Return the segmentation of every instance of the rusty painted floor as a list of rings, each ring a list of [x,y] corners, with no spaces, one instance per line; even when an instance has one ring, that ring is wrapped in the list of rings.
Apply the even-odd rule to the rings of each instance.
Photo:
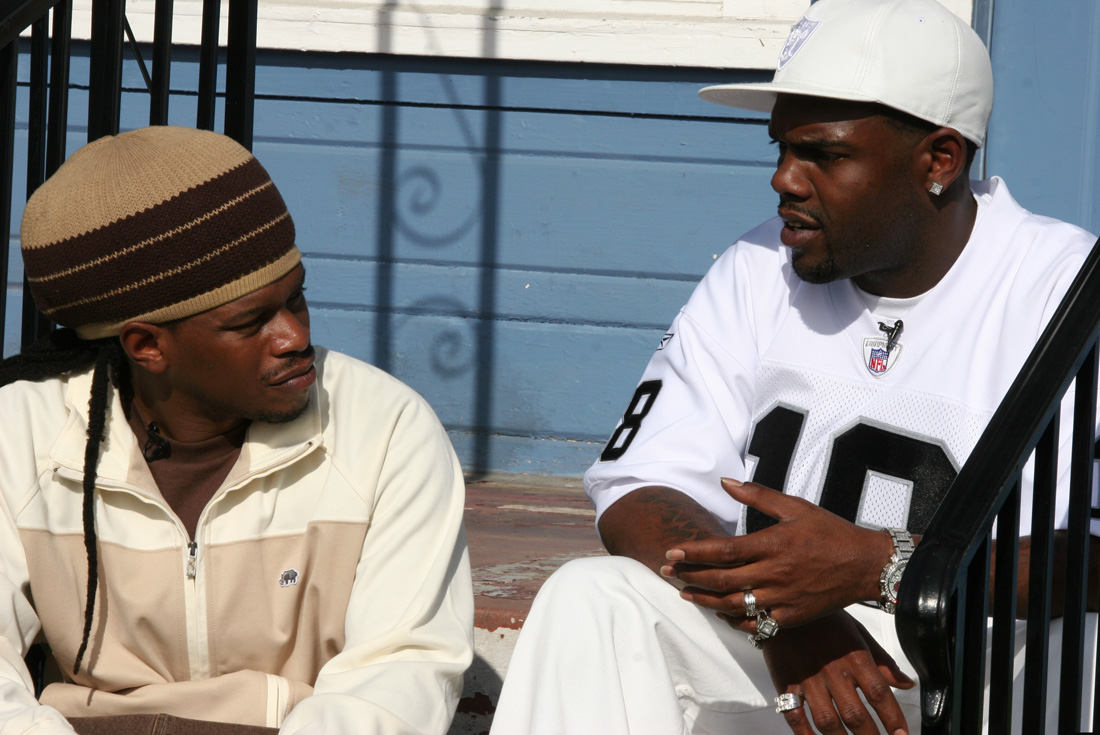
[[[562,486],[527,486],[494,482],[468,483],[465,521],[469,542],[476,607],[475,627],[486,630],[520,627],[540,586],[553,571],[571,559],[605,553],[595,530],[595,514],[582,490],[574,482],[564,481]]]

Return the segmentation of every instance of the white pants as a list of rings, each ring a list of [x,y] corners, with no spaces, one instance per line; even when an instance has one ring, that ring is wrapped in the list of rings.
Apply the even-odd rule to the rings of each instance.
[[[784,719],[773,710],[775,691],[760,652],[751,646],[746,634],[736,631],[709,611],[680,599],[677,590],[638,562],[620,557],[599,557],[569,562],[548,580],[536,598],[513,653],[491,731],[492,735],[617,735],[674,735],[684,734],[761,735],[790,733]],[[856,604],[847,610],[874,636],[908,676],[918,679],[897,642],[893,616]],[[919,687],[894,692],[914,735],[920,731]],[[1058,692],[1057,646],[1053,644],[1048,679],[1051,692]],[[1017,675],[1023,670],[1023,627],[1017,631]],[[1056,732],[1056,699],[1050,699],[1048,733]],[[1022,675],[1013,699],[1018,716],[1022,703]],[[1061,620],[1052,623],[1052,637],[1060,644]],[[1096,615],[1088,616],[1088,637],[1095,636]]]

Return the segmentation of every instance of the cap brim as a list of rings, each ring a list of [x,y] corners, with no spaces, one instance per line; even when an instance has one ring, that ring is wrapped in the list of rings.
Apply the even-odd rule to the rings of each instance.
[[[846,90],[836,89],[824,89],[819,86],[800,85],[796,83],[785,82],[777,83],[762,83],[730,84],[709,86],[699,90],[698,94],[703,100],[725,106],[770,114],[774,106],[778,94],[788,94],[882,104],[928,121],[937,126],[945,124],[931,119],[915,111],[907,110],[896,104]],[[984,145],[985,139],[984,132],[965,130],[955,127],[961,134],[980,148]]]
[[[863,102],[878,102],[878,100],[865,95],[854,94],[846,90],[824,90],[817,86],[770,82],[764,83],[730,84],[709,86],[700,90],[698,94],[705,101],[736,108],[767,113],[771,112],[778,94],[782,93]]]

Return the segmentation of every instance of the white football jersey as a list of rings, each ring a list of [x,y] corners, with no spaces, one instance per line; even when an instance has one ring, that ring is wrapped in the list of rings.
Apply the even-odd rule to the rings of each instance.
[[[711,267],[660,343],[629,406],[600,457],[585,475],[585,487],[599,515],[621,496],[641,486],[662,485],[685,492],[721,519],[729,532],[749,532],[764,527],[771,519],[730,499],[718,482],[723,476],[752,481],[807,499],[861,525],[902,527],[921,534],[1096,240],[1080,228],[1029,213],[1014,202],[1000,178],[971,183],[980,207],[975,228],[960,257],[940,282],[920,297],[902,301],[869,297],[847,279],[821,285],[802,282],[791,269],[789,250],[778,242],[782,221],[776,217],[743,236]],[[1030,470],[1025,471],[1021,529],[1030,529]],[[1068,428],[1063,427],[1060,460],[1064,476],[1069,463]],[[1064,528],[1067,499],[1059,492],[1057,523]],[[1100,534],[1100,522],[1093,520],[1093,534]]]

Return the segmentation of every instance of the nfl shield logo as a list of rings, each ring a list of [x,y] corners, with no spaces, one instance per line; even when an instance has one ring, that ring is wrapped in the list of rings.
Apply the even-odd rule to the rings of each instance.
[[[899,361],[904,345],[899,342],[895,343],[892,349],[887,349],[888,341],[885,337],[864,337],[862,347],[862,363],[874,378],[881,378],[894,369]]]
[[[872,373],[880,374],[886,372],[889,354],[887,350],[883,349],[872,349],[870,355],[868,367]]]

